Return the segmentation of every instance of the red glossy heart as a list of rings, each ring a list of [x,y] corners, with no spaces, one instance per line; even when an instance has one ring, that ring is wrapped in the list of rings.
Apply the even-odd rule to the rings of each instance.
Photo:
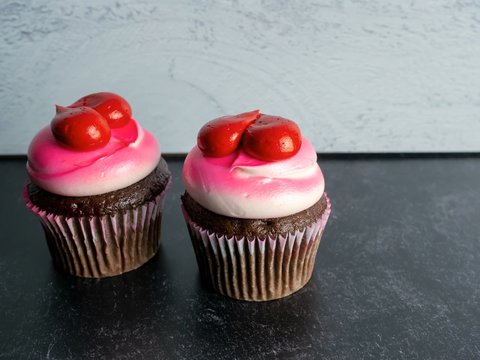
[[[106,145],[110,139],[111,133],[107,120],[96,111],[88,107],[82,107],[72,108],[57,106],[56,111],[56,115],[51,122],[51,129],[54,136],[58,141],[69,147],[83,151],[94,150]]]
[[[301,132],[297,124],[291,120],[276,116],[261,114],[259,118],[253,123],[247,127],[243,135],[242,144],[244,151],[251,156],[264,161],[274,161],[288,158],[296,154],[300,148],[302,140]]]
[[[71,105],[69,107],[75,108],[84,106],[92,108],[106,118],[111,128],[119,128],[125,126],[129,121],[131,119],[132,111],[130,106],[126,100],[120,96],[116,94],[108,92],[98,92],[100,93],[95,93],[82,97]]]
[[[111,130],[111,134],[112,138],[114,138],[124,143],[125,144],[129,144],[136,141],[136,140],[138,136],[138,132],[137,125],[135,121],[129,121],[126,125],[120,128],[112,128]]]
[[[256,120],[259,115],[259,110],[256,110],[232,116],[226,116],[215,119],[208,122],[201,128],[198,134],[197,141],[198,146],[205,156],[216,157],[220,157],[228,155],[236,151],[246,128]]]

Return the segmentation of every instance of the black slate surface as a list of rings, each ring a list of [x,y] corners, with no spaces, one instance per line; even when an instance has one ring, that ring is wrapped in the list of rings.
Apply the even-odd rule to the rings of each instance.
[[[117,277],[100,280],[77,279],[58,272],[52,265],[39,222],[24,206],[20,194],[25,175],[23,159],[4,158],[0,162],[0,222],[0,358],[7,359],[309,359],[480,359],[480,157],[412,158],[321,159],[333,210],[320,247],[313,278],[305,288],[288,298],[266,303],[253,303],[234,301],[204,289],[200,283],[194,255],[179,208],[179,197],[183,188],[180,177],[182,158],[167,158],[175,178],[166,202],[161,250],[155,258],[139,270]]]

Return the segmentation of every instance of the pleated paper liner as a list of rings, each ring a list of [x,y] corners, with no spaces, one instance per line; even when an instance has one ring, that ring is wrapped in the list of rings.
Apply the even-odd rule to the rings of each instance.
[[[159,247],[163,204],[166,192],[169,187],[171,178],[163,192],[158,195],[152,200],[132,209],[111,215],[95,216],[69,217],[48,213],[31,202],[25,186],[23,190],[23,196],[26,204],[40,219],[52,258],[56,265],[72,275],[89,278],[100,278],[118,275],[136,269],[145,263],[155,255]]]
[[[216,291],[222,294],[235,299],[253,301],[264,301],[278,299],[289,295],[301,289],[311,278],[318,248],[325,227],[331,211],[330,201],[327,195],[327,208],[319,219],[303,230],[264,239],[260,238],[228,237],[222,234],[209,232],[191,220],[187,212],[182,208],[196,256],[200,273],[203,279]]]

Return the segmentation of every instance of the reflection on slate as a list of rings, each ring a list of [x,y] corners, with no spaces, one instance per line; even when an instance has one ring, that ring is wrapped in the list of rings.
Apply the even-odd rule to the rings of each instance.
[[[20,193],[25,178],[24,159],[5,158],[0,161],[2,197],[0,208],[1,229],[0,254],[0,358],[35,358],[72,359],[76,358],[175,359],[363,358],[480,359],[480,220],[480,157],[434,158],[320,158],[334,210],[321,243],[312,280],[304,289],[285,299],[264,303],[234,301],[205,289],[200,281],[193,251],[179,206],[179,198],[183,188],[180,177],[183,158],[175,157],[166,158],[173,173],[173,185],[166,200],[161,247],[156,257],[139,269],[122,276],[98,280],[74,278],[53,268],[40,224],[24,206]]]

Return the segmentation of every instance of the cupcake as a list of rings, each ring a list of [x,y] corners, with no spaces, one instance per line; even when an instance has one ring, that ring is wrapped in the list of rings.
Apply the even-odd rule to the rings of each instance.
[[[317,155],[311,143],[302,135],[296,123],[281,117],[261,114],[258,110],[233,116],[225,116],[206,123],[199,132],[196,146],[190,151],[185,160],[182,177],[186,190],[182,198],[182,207],[201,275],[204,281],[217,292],[235,299],[255,301],[274,300],[291,294],[302,288],[311,278],[317,251],[331,208],[329,199],[324,191],[324,177],[317,163]]]
[[[58,267],[75,276],[97,278],[118,275],[137,268],[154,256],[159,247],[163,200],[171,178],[166,162],[161,156],[160,147],[156,139],[133,119],[130,106],[123,98],[115,94],[103,92],[85,96],[68,107],[57,106],[56,114],[50,124],[39,131],[30,144],[28,151],[27,171],[29,179],[23,189],[23,196],[27,206],[41,221],[53,261]]]

